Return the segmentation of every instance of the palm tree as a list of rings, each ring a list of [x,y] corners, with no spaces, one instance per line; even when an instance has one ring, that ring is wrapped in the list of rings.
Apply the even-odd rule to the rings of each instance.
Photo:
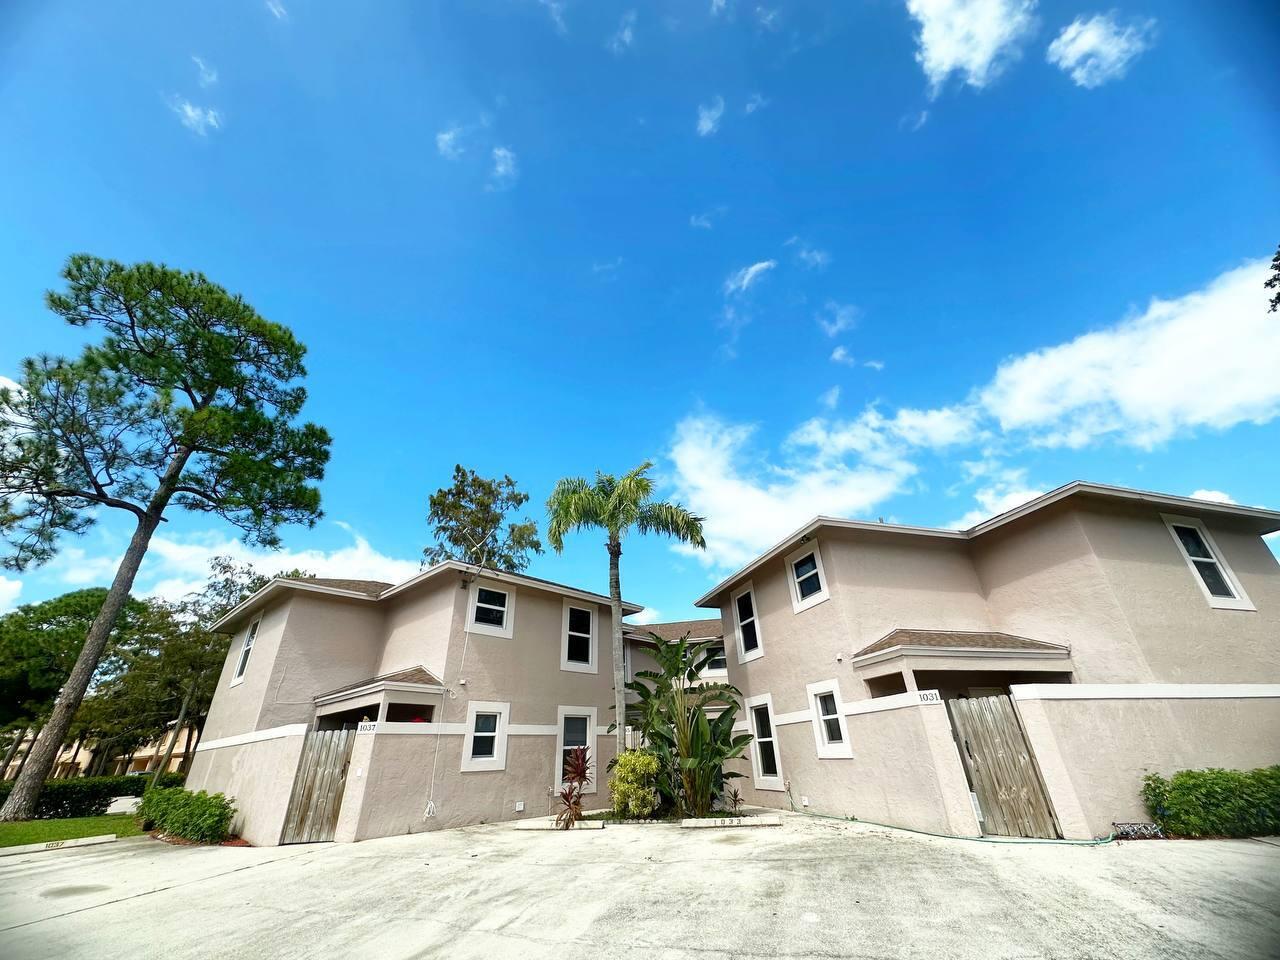
[[[702,527],[703,520],[679,504],[652,501],[654,481],[647,475],[653,464],[648,461],[620,477],[597,472],[594,483],[582,477],[563,478],[557,484],[547,502],[548,518],[548,539],[556,553],[562,552],[564,535],[585,528],[597,528],[606,532],[609,567],[617,756],[625,750],[625,696],[623,664],[622,604],[619,567],[623,539],[632,529],[641,534],[656,533],[665,535],[700,548],[705,548]]]

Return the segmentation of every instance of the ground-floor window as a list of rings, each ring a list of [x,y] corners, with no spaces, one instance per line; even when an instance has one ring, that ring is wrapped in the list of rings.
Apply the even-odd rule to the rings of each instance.
[[[772,790],[783,790],[780,762],[775,733],[771,695],[765,694],[747,699],[746,705],[753,737],[751,754],[753,763],[754,782],[757,789]]]
[[[595,781],[597,765],[596,760],[596,722],[597,710],[593,707],[583,707],[561,706],[558,711],[558,731],[556,753],[556,774],[558,785],[557,789],[563,787],[565,766],[571,751],[578,748],[586,748],[593,781],[584,789],[583,793],[594,793],[598,790]]]
[[[509,717],[510,707],[508,703],[474,701],[468,704],[468,715],[462,755],[462,772],[470,772],[501,770],[505,769]]]
[[[829,759],[853,757],[847,727],[847,722],[843,712],[839,688],[836,679],[806,685],[810,702],[816,750],[819,758]]]

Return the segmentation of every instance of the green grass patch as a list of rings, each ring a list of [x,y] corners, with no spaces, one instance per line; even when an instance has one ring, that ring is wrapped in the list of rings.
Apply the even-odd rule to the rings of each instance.
[[[0,847],[6,847],[111,834],[121,837],[137,836],[142,833],[133,814],[123,813],[88,817],[48,820],[38,820],[0,823]]]

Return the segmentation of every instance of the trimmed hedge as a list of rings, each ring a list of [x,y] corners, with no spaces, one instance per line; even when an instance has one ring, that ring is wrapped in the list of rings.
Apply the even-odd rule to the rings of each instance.
[[[193,793],[178,787],[147,790],[138,809],[138,817],[143,830],[158,829],[164,833],[201,843],[218,843],[228,838],[230,826],[234,813],[234,803],[221,793],[209,794],[203,790]]]
[[[1215,836],[1238,837],[1280,834],[1280,765],[1246,771],[1216,769],[1178,771],[1167,779],[1155,773],[1144,777],[1142,795],[1152,820],[1168,835],[1191,837]]]
[[[140,797],[151,780],[149,775],[88,777],[46,781],[37,800],[35,819],[56,819],[95,816],[105,813],[114,798],[126,796]],[[170,787],[181,785],[185,777],[177,772],[161,774],[159,786]],[[13,786],[13,781],[2,781],[0,785],[0,805],[6,800]]]

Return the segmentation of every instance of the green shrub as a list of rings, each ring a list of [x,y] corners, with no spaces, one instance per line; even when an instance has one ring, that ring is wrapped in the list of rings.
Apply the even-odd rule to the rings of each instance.
[[[1215,769],[1178,771],[1167,779],[1157,774],[1144,777],[1142,795],[1152,820],[1167,834],[1192,837],[1209,836],[1245,837],[1280,833],[1280,765],[1246,771]]]
[[[118,797],[141,796],[150,781],[149,775],[89,777],[46,781],[36,805],[35,819],[54,819],[95,816],[105,813],[112,800]],[[160,776],[160,785],[165,787],[180,786],[185,779],[181,773],[165,773]],[[2,781],[0,785],[0,805],[8,797],[13,785],[13,781]]]
[[[218,843],[228,838],[235,805],[221,793],[209,794],[204,791],[192,793],[179,787],[157,788],[146,791],[138,810],[138,818],[144,830],[158,829],[165,833],[197,842]]]
[[[655,782],[660,766],[658,758],[652,753],[644,750],[628,750],[617,759],[609,779],[614,814],[620,818],[639,819],[647,817],[657,808],[659,800]]]

